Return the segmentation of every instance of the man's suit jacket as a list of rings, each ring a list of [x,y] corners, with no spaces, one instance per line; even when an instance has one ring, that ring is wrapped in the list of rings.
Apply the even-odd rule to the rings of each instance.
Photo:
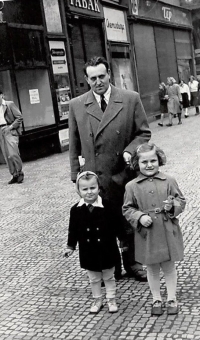
[[[69,108],[69,144],[71,171],[71,179],[76,180],[77,173],[80,171],[80,167],[78,158],[80,155],[85,158],[84,170],[90,170],[96,172],[100,180],[101,195],[105,198],[122,203],[124,188],[122,188],[114,182],[112,176],[122,172],[125,166],[123,158],[123,152],[126,151],[132,153],[137,146],[149,140],[151,135],[148,125],[146,115],[138,93],[131,91],[118,89],[111,85],[111,93],[108,105],[104,113],[99,106],[91,90],[80,96],[71,100]]]
[[[12,134],[17,136],[20,135],[21,135],[21,129],[22,131],[21,125],[23,118],[21,113],[15,104],[11,101],[5,101],[2,103],[4,112],[4,117],[8,125],[11,125],[11,123],[13,127],[12,132]]]

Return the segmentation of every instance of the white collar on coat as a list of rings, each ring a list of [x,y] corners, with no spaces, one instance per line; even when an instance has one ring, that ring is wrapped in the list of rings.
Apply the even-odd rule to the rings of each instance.
[[[97,200],[91,204],[93,205],[91,206],[97,207],[104,208],[103,204],[102,203],[102,199],[98,194]],[[81,200],[79,202],[77,206],[79,207],[85,204],[86,206],[90,203],[86,203],[82,197]]]

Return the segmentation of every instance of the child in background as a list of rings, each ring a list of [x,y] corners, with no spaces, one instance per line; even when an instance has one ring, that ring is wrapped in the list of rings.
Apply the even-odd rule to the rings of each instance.
[[[182,110],[185,117],[186,118],[188,118],[189,114],[188,113],[188,108],[190,105],[190,97],[191,99],[189,87],[183,80],[181,80],[179,86],[180,86],[180,90],[182,97]]]
[[[160,172],[159,166],[166,164],[166,158],[163,151],[153,144],[145,143],[138,147],[132,157],[131,165],[133,169],[137,170],[138,166],[140,172],[137,178],[127,183],[124,197],[123,214],[132,227],[135,229],[135,260],[147,266],[147,275],[148,281],[153,298],[153,303],[151,313],[153,315],[161,315],[163,312],[162,300],[160,292],[160,267],[163,270],[166,282],[168,299],[167,300],[167,314],[178,314],[178,304],[176,298],[177,274],[175,265],[175,261],[180,261],[183,257],[183,240],[182,235],[177,217],[184,209],[186,203],[175,179],[167,174]]]
[[[87,270],[88,275],[90,282],[94,300],[89,313],[97,314],[103,306],[102,301],[101,284],[102,278],[104,282],[106,290],[106,296],[110,314],[111,313],[117,312],[118,308],[115,300],[116,294],[116,284],[114,276],[115,266],[118,260],[119,253],[116,238],[117,236],[122,240],[124,236],[123,230],[119,229],[122,224],[120,223],[120,219],[112,209],[109,202],[102,200],[99,194],[99,181],[97,176],[94,172],[88,171],[84,171],[78,175],[76,182],[77,191],[82,199],[72,207],[70,213],[70,218],[68,238],[68,248],[65,256],[67,257],[73,253],[76,247],[77,243],[79,243],[79,252],[80,266]]]

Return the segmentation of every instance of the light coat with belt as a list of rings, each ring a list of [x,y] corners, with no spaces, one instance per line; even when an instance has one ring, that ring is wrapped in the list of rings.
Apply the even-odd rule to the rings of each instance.
[[[186,202],[184,197],[178,186],[176,180],[172,177],[161,172],[160,172],[153,177],[146,177],[141,174],[135,179],[129,182],[126,186],[123,209],[123,214],[129,223],[130,228],[136,229],[135,236],[135,260],[145,265],[159,263],[166,261],[178,261],[183,259],[183,242],[182,235],[177,217],[184,209]],[[163,201],[167,199],[169,195],[174,196],[174,210],[172,214],[168,213],[165,214],[158,209],[164,205]],[[141,216],[146,214],[149,215],[153,221],[150,227],[146,228],[141,225],[139,221]]]
[[[111,93],[108,105],[104,113],[99,106],[91,90],[80,96],[71,100],[69,111],[69,142],[71,173],[71,179],[76,180],[77,173],[81,170],[78,158],[80,156],[85,158],[84,170],[90,170],[96,172],[99,177],[100,181],[101,196],[111,200],[122,203],[124,188],[114,182],[112,176],[122,172],[125,166],[123,158],[123,152],[126,151],[132,153],[137,146],[149,140],[151,135],[148,125],[146,115],[138,93],[131,91],[118,89],[111,85]]]

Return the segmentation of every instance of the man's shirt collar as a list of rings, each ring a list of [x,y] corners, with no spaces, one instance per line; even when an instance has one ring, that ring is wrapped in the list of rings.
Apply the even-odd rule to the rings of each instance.
[[[108,104],[110,98],[111,92],[111,87],[110,84],[106,92],[103,94],[106,102]],[[98,104],[100,105],[101,100],[101,96],[96,93],[93,91],[93,93],[96,99]]]

